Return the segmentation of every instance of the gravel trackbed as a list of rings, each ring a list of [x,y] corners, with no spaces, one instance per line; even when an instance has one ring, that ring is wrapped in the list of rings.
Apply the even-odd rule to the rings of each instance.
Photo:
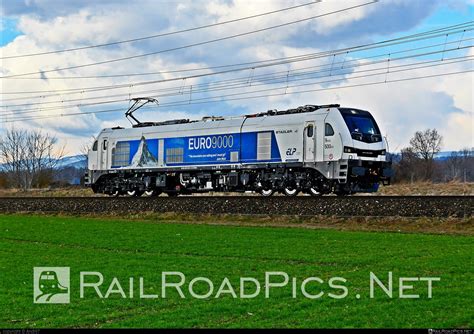
[[[474,196],[398,196],[322,197],[297,197],[293,198],[281,197],[215,197],[195,196],[172,198],[167,197],[149,198],[61,197],[52,198],[38,197],[31,198],[7,197],[0,198],[0,212],[4,213],[25,212],[61,212],[78,214],[95,213],[129,213],[152,212],[163,213],[167,212],[209,214],[273,215],[288,215],[311,216],[319,215],[338,216],[390,216],[413,217],[469,217],[473,216]]]

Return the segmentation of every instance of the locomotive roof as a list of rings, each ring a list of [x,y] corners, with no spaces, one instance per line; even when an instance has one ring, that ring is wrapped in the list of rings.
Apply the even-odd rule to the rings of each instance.
[[[169,120],[161,122],[144,122],[133,125],[133,128],[152,127],[158,126],[173,125],[211,121],[217,121],[233,119],[238,118],[254,118],[268,116],[276,116],[292,114],[305,113],[313,112],[319,109],[330,108],[338,108],[341,106],[338,104],[329,104],[327,105],[311,105],[299,106],[299,107],[286,110],[279,111],[275,109],[260,113],[227,118],[216,116],[205,117],[201,120],[193,120],[185,119]],[[122,129],[121,127],[116,127],[111,130]]]

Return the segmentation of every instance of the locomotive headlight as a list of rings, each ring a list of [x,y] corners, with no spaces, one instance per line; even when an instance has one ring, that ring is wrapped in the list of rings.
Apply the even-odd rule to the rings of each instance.
[[[344,153],[355,153],[355,149],[350,147],[344,146]]]
[[[384,149],[380,151],[380,155],[386,155],[386,150]]]

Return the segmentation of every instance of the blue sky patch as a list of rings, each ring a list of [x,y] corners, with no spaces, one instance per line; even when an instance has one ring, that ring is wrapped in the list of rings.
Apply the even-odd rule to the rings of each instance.
[[[0,35],[0,46],[4,46],[6,45],[22,34],[17,28],[18,20],[17,18],[2,17],[0,20],[0,26],[1,30]]]

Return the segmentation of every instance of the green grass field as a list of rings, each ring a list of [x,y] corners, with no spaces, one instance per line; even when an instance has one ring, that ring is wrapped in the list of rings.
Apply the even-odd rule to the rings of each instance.
[[[473,327],[474,311],[472,304],[474,297],[474,236],[379,232],[364,232],[301,228],[202,225],[172,223],[153,220],[20,215],[0,215],[0,328],[49,327],[305,327],[430,327],[438,328]],[[162,271],[181,271],[189,279],[200,276],[209,277],[218,286],[226,276],[238,292],[239,276],[254,277],[263,283],[265,271],[283,271],[298,279],[315,276],[324,280],[325,284],[312,284],[308,291],[315,294],[322,290],[326,293],[321,299],[292,298],[291,286],[271,290],[270,298],[266,299],[263,292],[255,299],[235,299],[228,295],[218,298],[194,299],[186,292],[186,299],[181,299],[176,292],[170,292],[167,299],[138,299],[138,277],[145,277],[145,293],[159,293]],[[34,266],[67,266],[71,268],[71,304],[33,304],[33,270]],[[116,276],[128,295],[128,277],[136,277],[135,299],[123,298],[117,294],[102,300],[93,291],[86,290],[85,299],[79,297],[79,275],[80,271],[99,271],[104,275],[103,294]],[[412,282],[415,288],[407,292],[420,294],[420,299],[398,299],[398,279],[402,276],[439,276],[442,281],[433,283],[433,298],[428,300],[426,283]],[[369,275],[371,271],[385,281],[390,270],[394,276],[394,298],[390,299],[378,288],[373,299],[369,298]],[[340,293],[329,288],[326,282],[332,276],[344,276],[349,293],[346,299],[332,299],[327,296],[328,292]],[[195,286],[197,292],[206,290],[203,284]]]

